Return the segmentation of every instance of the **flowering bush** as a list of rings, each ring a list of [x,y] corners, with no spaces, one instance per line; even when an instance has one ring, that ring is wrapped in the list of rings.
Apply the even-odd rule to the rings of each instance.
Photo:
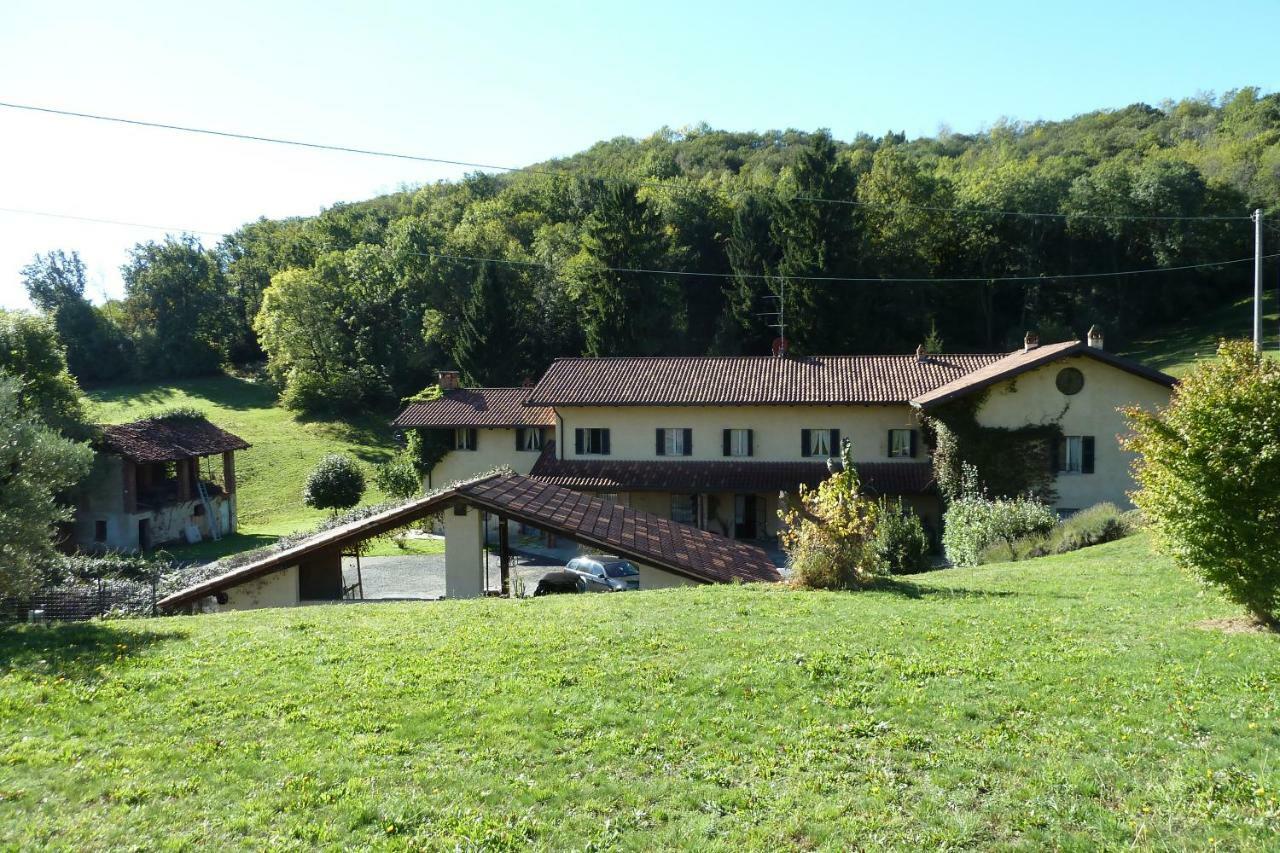
[[[1051,508],[1029,497],[990,499],[978,488],[976,468],[964,464],[960,495],[949,504],[944,516],[943,546],[948,560],[954,565],[964,566],[977,565],[984,551],[993,544],[1004,543],[1012,551],[1016,540],[1030,535],[1048,533],[1057,523],[1057,515]]]
[[[860,493],[860,484],[852,460],[851,445],[846,438],[840,449],[841,468],[812,490],[802,485],[795,505],[778,513],[784,524],[781,536],[794,582],[803,587],[822,589],[856,589],[885,572],[874,542],[879,509],[875,502]]]

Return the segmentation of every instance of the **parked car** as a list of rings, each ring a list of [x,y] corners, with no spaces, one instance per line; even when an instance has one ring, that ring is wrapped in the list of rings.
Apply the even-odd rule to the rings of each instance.
[[[556,594],[574,594],[586,591],[587,583],[583,577],[576,573],[565,570],[558,570],[546,574],[539,581],[532,596],[538,597]]]
[[[574,558],[565,566],[565,571],[576,574],[584,580],[586,592],[611,592],[640,589],[640,573],[637,567],[629,561],[606,555],[591,555]]]

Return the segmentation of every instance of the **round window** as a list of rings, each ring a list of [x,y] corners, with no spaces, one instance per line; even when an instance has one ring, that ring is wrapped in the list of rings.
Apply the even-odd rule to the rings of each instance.
[[[1066,367],[1059,371],[1056,378],[1056,384],[1059,391],[1065,395],[1073,395],[1078,393],[1082,390],[1084,383],[1084,377],[1082,373],[1079,369],[1072,367]]]

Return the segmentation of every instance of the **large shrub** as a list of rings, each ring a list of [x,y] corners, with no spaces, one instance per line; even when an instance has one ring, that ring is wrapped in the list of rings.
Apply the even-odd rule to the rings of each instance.
[[[422,481],[411,458],[403,452],[390,461],[381,465],[375,470],[374,479],[375,485],[390,497],[401,499],[413,497],[422,492]]]
[[[35,408],[26,405],[20,395],[20,383],[0,368],[0,493],[0,597],[25,594],[38,586],[49,564],[56,558],[53,535],[55,523],[70,519],[72,513],[60,494],[75,484],[90,470],[93,454],[87,444],[70,441],[40,421]]]
[[[967,465],[961,494],[948,505],[944,518],[943,544],[947,559],[954,565],[975,565],[980,562],[983,552],[993,544],[1003,543],[1012,550],[1016,541],[1025,536],[1048,533],[1057,522],[1056,513],[1049,507],[1029,497],[990,499],[978,489],[976,471]]]
[[[885,569],[896,574],[914,573],[930,568],[930,541],[918,516],[902,504],[901,500],[891,501],[883,499],[879,503],[877,524],[873,545],[878,558]]]
[[[850,444],[846,438],[840,450],[842,467],[815,489],[801,486],[795,506],[778,512],[784,523],[781,539],[787,555],[793,581],[803,587],[819,589],[856,589],[885,572],[874,543],[879,508],[876,502],[860,493],[860,484],[853,464]]]
[[[1280,628],[1280,365],[1255,353],[1247,342],[1226,342],[1219,347],[1219,360],[1201,364],[1182,380],[1167,408],[1154,414],[1135,407],[1125,411],[1134,433],[1126,445],[1139,454],[1133,468],[1139,488],[1133,495],[1160,544],[1176,562],[1219,588],[1264,624]]]
[[[305,505],[318,509],[343,510],[354,506],[360,501],[365,489],[365,478],[359,466],[351,457],[339,454],[328,454],[321,460],[308,476],[303,488],[303,497]]]

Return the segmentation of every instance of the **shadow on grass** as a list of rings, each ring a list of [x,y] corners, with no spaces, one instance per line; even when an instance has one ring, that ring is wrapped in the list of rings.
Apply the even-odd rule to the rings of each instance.
[[[998,598],[1014,596],[1018,594],[1009,591],[987,590],[976,590],[964,588],[953,588],[924,586],[896,577],[878,579],[864,588],[865,591],[884,592],[911,599],[920,599],[932,597],[955,598]]]
[[[242,411],[270,408],[275,405],[277,397],[275,390],[268,385],[225,374],[211,376],[172,380],[158,389],[155,382],[102,385],[86,389],[89,395],[95,402],[139,406],[151,404],[160,409],[172,402],[170,391],[179,391],[187,395],[227,409]]]
[[[141,650],[159,642],[184,638],[186,633],[174,630],[125,631],[103,622],[75,622],[38,626],[20,625],[0,627],[0,669],[80,681],[95,680],[101,676],[99,668],[136,654]]]

